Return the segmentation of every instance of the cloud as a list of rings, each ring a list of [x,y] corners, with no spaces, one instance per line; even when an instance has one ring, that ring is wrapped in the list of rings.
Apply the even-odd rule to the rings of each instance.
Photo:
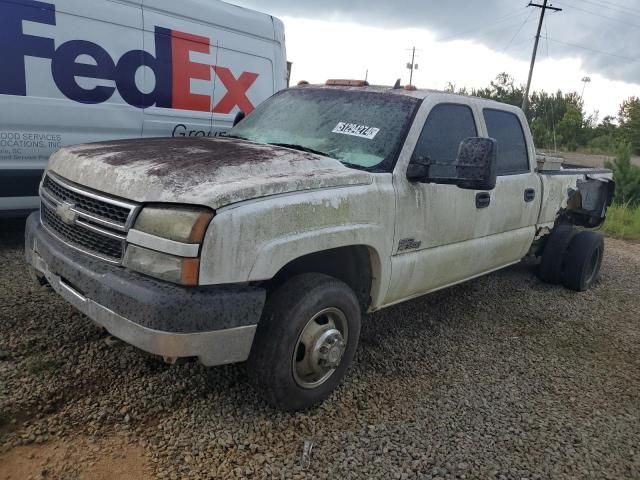
[[[439,40],[467,39],[500,52],[505,51],[520,61],[530,56],[540,9],[526,6],[528,2],[517,0],[405,0],[401,2],[384,0],[325,0],[321,1],[299,0],[271,0],[267,3],[254,0],[240,0],[235,3],[279,16],[340,20],[386,28],[423,28],[435,33]],[[615,80],[640,83],[640,4],[635,0],[559,0],[551,4],[564,9],[557,13],[548,12],[541,36],[550,38],[549,42],[542,40],[539,54],[557,59],[580,58],[584,70]]]

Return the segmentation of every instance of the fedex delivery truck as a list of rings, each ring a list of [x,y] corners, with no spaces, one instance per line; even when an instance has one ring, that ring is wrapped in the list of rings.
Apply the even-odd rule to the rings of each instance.
[[[238,112],[250,113],[256,105],[287,85],[287,67],[283,23],[274,17],[214,0],[0,0],[0,213],[30,210],[38,207],[37,189],[43,170],[50,155],[64,145],[124,138],[168,136],[215,136],[229,128]]]

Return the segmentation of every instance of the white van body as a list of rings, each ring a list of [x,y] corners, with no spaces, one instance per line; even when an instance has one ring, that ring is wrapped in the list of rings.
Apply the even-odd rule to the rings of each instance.
[[[248,113],[258,104],[288,84],[283,23],[272,16],[213,0],[53,0],[0,0],[0,213],[38,208],[37,188],[49,155],[63,146],[112,139],[167,136],[216,136],[230,127],[238,110]]]

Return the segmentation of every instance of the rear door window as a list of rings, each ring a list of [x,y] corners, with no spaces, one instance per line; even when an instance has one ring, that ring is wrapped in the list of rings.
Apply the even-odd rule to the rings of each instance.
[[[528,153],[524,132],[519,118],[514,113],[493,109],[484,109],[483,113],[489,136],[497,140],[497,175],[510,175],[530,172]]]

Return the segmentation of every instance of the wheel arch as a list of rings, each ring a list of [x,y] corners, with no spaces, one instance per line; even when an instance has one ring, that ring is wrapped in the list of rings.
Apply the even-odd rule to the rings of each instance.
[[[321,273],[339,279],[348,285],[355,293],[363,312],[368,309],[378,294],[380,287],[380,257],[375,248],[365,245],[350,245],[326,249],[308,253],[291,260],[278,271],[268,283],[269,290],[274,289],[295,275],[306,273]]]

